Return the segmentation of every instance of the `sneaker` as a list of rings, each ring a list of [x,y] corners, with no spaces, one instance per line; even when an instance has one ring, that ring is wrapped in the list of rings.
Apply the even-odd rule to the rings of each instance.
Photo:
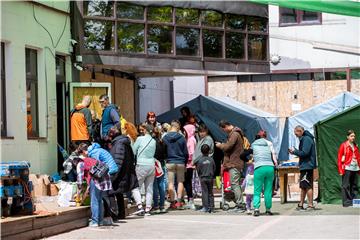
[[[88,226],[91,228],[94,228],[99,227],[99,224],[95,222],[91,221]]]
[[[272,210],[266,210],[265,214],[269,216],[272,216],[274,214],[270,211]]]
[[[254,212],[253,216],[254,215],[256,217],[260,216],[260,212],[259,209],[255,209]]]
[[[252,213],[253,212],[249,209],[246,210],[247,215],[251,215]]]
[[[111,217],[105,217],[102,222],[101,225],[106,226],[112,226],[113,225],[113,221]]]
[[[158,208],[155,209],[151,211],[153,212],[151,213],[156,214],[160,214],[161,212],[162,211]]]
[[[209,208],[208,213],[215,213],[215,210],[214,209],[210,209]]]
[[[186,206],[186,209],[195,210],[196,210],[196,207],[193,201],[194,200],[190,200]]]
[[[306,209],[306,211],[314,211],[315,209],[315,207],[313,206],[308,206]]]
[[[176,210],[177,209],[176,204],[176,202],[172,202],[169,207],[170,210]]]
[[[145,214],[143,215],[147,216],[151,216],[151,212],[149,211],[145,211]]]
[[[160,214],[168,213],[167,212],[167,210],[165,208],[161,208],[160,210]]]
[[[209,212],[209,209],[205,208],[201,208],[199,211],[199,212],[203,212],[204,213]]]
[[[133,215],[144,216],[145,212],[146,211],[142,208],[137,208],[139,209],[132,214]]]
[[[301,206],[298,204],[296,208],[297,211],[305,211],[305,208],[302,206]]]

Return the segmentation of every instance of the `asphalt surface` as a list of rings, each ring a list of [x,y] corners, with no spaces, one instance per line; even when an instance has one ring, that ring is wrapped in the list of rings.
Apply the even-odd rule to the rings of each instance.
[[[266,216],[263,214],[259,217],[250,216],[245,213],[225,212],[219,209],[214,214],[196,212],[191,210],[171,211],[165,214],[148,216],[144,217],[131,216],[124,220],[111,226],[95,228],[84,228],[51,237],[50,239],[360,239],[360,208],[344,208],[338,205],[327,205],[317,204],[317,210],[301,212],[295,210],[297,203],[280,204],[279,199],[274,199],[273,210],[274,216]],[[264,211],[263,205],[260,211]],[[218,200],[216,205],[219,206]]]

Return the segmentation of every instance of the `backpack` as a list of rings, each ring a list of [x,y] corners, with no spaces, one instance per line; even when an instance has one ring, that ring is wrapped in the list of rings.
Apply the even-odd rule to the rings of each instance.
[[[91,176],[95,178],[100,179],[107,175],[109,171],[109,169],[108,165],[100,161],[97,161],[96,165],[92,166],[89,172]]]

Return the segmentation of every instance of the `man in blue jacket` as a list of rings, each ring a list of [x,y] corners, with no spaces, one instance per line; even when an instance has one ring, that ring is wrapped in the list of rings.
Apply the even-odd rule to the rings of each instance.
[[[313,170],[316,169],[316,152],[315,147],[314,136],[310,132],[306,130],[300,125],[295,127],[294,132],[299,139],[300,140],[299,149],[289,149],[289,153],[295,155],[299,157],[300,181],[301,195],[300,202],[298,205],[297,210],[306,210],[303,206],[306,195],[308,200],[308,205],[307,210],[314,210],[313,201]]]
[[[184,188],[183,184],[185,175],[185,167],[188,157],[187,143],[183,135],[179,133],[181,126],[179,120],[173,120],[171,123],[171,128],[169,132],[164,136],[163,140],[167,147],[167,153],[168,159],[166,164],[168,171],[169,191],[171,202],[170,209],[183,209],[182,195]],[[178,200],[175,204],[174,198],[175,194],[174,189],[175,176],[178,183],[177,194],[177,198]]]
[[[109,97],[105,94],[104,94],[99,97],[99,101],[103,110],[100,129],[101,138],[106,141],[107,139],[109,130],[114,126],[117,126],[120,130],[120,118],[119,114],[117,110],[117,106],[113,104],[110,104]]]

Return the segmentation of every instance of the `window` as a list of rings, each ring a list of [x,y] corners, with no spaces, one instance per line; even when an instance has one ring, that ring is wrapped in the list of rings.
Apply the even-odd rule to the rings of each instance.
[[[352,79],[360,79],[360,69],[351,69],[351,76],[350,74],[351,78]]]
[[[262,35],[249,35],[248,38],[248,59],[251,60],[266,60],[267,58],[267,49],[266,45],[267,45],[266,37]]]
[[[172,22],[172,7],[148,7],[148,19],[149,21],[164,22],[168,22],[168,23]]]
[[[222,14],[218,12],[210,10],[205,10],[207,11],[202,11],[202,24],[203,26],[216,27],[222,27],[223,23]]]
[[[170,54],[173,52],[172,49],[172,37],[173,31],[172,27],[167,26],[155,25],[149,25],[148,34],[148,53],[155,54]]]
[[[199,23],[199,10],[195,9],[187,9],[177,8],[176,11],[176,22],[177,24],[186,25],[198,25]]]
[[[245,16],[236,15],[232,14],[226,14],[226,28],[231,29],[241,30],[245,30],[246,27]]]
[[[244,59],[245,57],[245,48],[244,46],[245,34],[233,32],[228,32],[230,33],[226,33],[226,58],[240,59]]]
[[[122,2],[118,2],[117,5],[117,16],[118,18],[129,19],[137,19],[141,20],[144,19],[144,7],[127,3]]]
[[[106,51],[107,55],[163,54],[167,57],[185,56],[197,58],[202,57],[220,58],[245,61],[250,60],[267,61],[268,18],[223,13],[213,10],[205,10],[190,8],[179,8],[167,6],[142,6],[130,1],[105,1],[95,0],[84,2],[83,7],[84,30],[82,39],[83,49],[90,51]],[[304,15],[303,19],[308,19],[312,16]]]
[[[216,31],[204,30],[203,33],[203,41],[204,55],[205,57],[209,57],[222,58],[222,32]]]
[[[113,1],[99,0],[93,0],[91,1],[84,1],[84,15],[89,16],[98,16],[109,17],[113,15]]]
[[[85,48],[93,50],[113,50],[114,48],[113,27],[113,23],[110,21],[85,20],[84,31],[84,42]]]
[[[143,24],[131,23],[118,23],[117,27],[118,41],[118,47],[119,51],[123,52],[138,53],[143,53],[144,51],[144,26]]]
[[[321,13],[317,12],[305,11],[293,9],[279,7],[279,26],[300,25],[322,24],[321,23]]]
[[[65,64],[66,62],[65,57],[60,55],[56,55],[56,82],[66,82],[65,68]]]
[[[38,86],[37,63],[37,51],[32,49],[26,49],[26,96],[27,118],[27,134],[28,138],[35,137],[39,137],[39,129],[38,106]]]
[[[199,30],[197,29],[183,28],[177,28],[176,31],[176,54],[178,55],[199,56]]]
[[[1,63],[0,61],[1,69],[1,79],[0,86],[1,100],[0,98],[1,104],[1,117],[0,121],[1,129],[1,136],[7,136],[7,128],[6,109],[6,87],[5,68],[5,45],[2,41],[1,44],[1,54],[0,52],[1,58]]]

